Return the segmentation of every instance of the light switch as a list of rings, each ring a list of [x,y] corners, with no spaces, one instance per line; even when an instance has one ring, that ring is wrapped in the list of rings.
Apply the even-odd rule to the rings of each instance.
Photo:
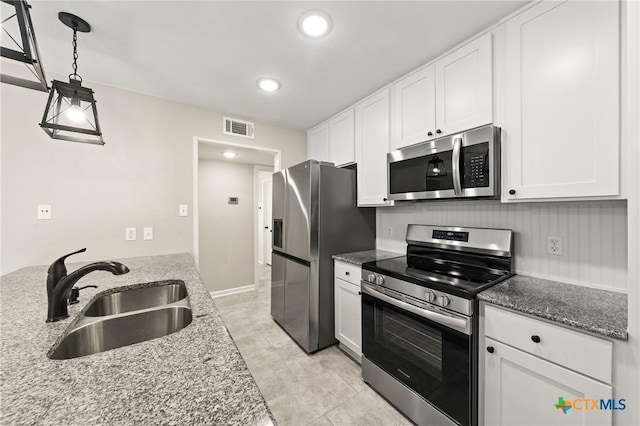
[[[49,220],[52,218],[51,209],[51,205],[46,205],[42,204],[44,205],[38,205],[37,219],[40,220]]]
[[[153,240],[153,228],[151,227],[146,227],[144,228],[143,229],[143,236],[144,240]]]
[[[179,205],[179,216],[184,217],[188,216],[188,206],[186,205]]]

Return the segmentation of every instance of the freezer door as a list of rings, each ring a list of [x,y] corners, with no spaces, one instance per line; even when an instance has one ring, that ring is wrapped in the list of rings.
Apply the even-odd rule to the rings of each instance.
[[[310,267],[292,260],[286,259],[286,279],[284,299],[285,301],[285,324],[284,328],[299,345],[308,352],[310,351],[309,345],[310,341]]]
[[[285,258],[280,255],[276,252],[273,252],[272,256],[271,277],[271,314],[274,320],[284,328],[285,322]]]
[[[286,211],[284,228],[285,252],[291,256],[307,261],[311,260],[311,253],[310,246],[315,243],[317,247],[317,219],[319,164],[309,161],[287,169],[286,192],[285,200],[286,206]]]
[[[285,250],[284,241],[284,226],[286,183],[286,170],[282,170],[273,174],[272,199],[272,216],[273,248],[274,250],[283,251]]]

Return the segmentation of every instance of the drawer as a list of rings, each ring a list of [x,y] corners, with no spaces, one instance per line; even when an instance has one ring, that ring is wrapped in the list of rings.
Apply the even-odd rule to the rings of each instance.
[[[551,324],[545,321],[522,315],[485,304],[485,314],[484,323],[486,336],[520,349],[544,359],[566,367],[606,383],[612,383],[612,342],[590,335]]]
[[[335,260],[334,263],[334,276],[350,283],[360,286],[361,276],[361,268],[360,266],[341,261]]]

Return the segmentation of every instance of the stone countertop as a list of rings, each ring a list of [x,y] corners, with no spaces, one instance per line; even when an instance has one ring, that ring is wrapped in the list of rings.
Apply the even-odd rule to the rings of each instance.
[[[370,250],[343,254],[333,255],[333,259],[342,261],[357,265],[359,266],[367,262],[382,260],[390,258],[399,257],[405,255],[401,253],[396,253],[375,249],[377,250]]]
[[[478,294],[479,299],[492,304],[548,320],[580,330],[623,341],[627,341],[627,295],[625,294],[525,276],[517,275]]]
[[[70,319],[52,323],[45,323],[47,313],[46,280],[48,266],[29,267],[1,276],[0,284],[0,424],[93,425],[155,425],[159,424],[200,425],[269,425],[275,422],[256,384],[203,284],[190,254],[170,255],[133,258],[120,260],[132,270],[128,274],[117,276],[102,271],[90,273],[79,281],[78,286],[93,284],[99,289],[88,288],[80,291],[80,303],[69,306]],[[62,361],[49,359],[46,354],[84,307],[100,293],[113,288],[148,282],[179,279],[186,283],[193,315],[192,323],[178,332],[164,337],[96,354]],[[70,272],[86,263],[67,265]]]

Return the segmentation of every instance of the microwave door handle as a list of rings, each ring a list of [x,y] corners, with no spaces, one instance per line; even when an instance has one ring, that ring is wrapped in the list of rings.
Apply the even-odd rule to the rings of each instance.
[[[421,317],[431,320],[437,323],[457,329],[464,332],[465,334],[469,334],[468,330],[468,324],[467,320],[420,308],[410,304],[388,296],[373,289],[368,285],[363,282],[361,286],[361,291],[366,294],[390,304],[401,309],[403,309]]]
[[[455,196],[462,196],[463,194],[461,183],[461,178],[460,157],[462,142],[462,136],[455,136],[453,144],[452,164],[452,168],[454,191]]]

